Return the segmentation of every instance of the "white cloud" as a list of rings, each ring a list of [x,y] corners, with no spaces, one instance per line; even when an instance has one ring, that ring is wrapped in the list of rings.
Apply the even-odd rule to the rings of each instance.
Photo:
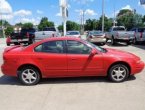
[[[98,14],[94,12],[96,11],[89,9],[88,8],[85,12],[86,15],[94,16]]]
[[[13,13],[12,8],[9,3],[5,0],[0,0],[0,14],[2,14],[2,19],[9,20],[11,20],[13,17],[12,11]]]
[[[130,5],[126,5],[125,7],[122,7],[122,9],[126,9],[133,10]]]
[[[37,10],[38,15],[39,14],[43,14],[43,11],[39,10]]]
[[[34,24],[34,25],[38,25],[39,24],[39,20],[38,19],[30,18],[22,18],[17,20],[16,19],[15,23],[19,23],[19,22],[23,23],[27,23],[30,22]]]
[[[94,16],[98,14],[93,10],[89,9],[84,10],[80,9],[81,10],[75,10],[75,12],[78,12],[81,16],[84,12],[85,15]]]
[[[56,14],[56,16],[60,16],[59,17],[63,15],[59,12],[59,13]]]
[[[77,3],[80,4],[86,4],[90,2],[94,2],[94,0],[72,0],[72,1]]]
[[[3,14],[8,13],[12,13],[12,8],[9,3],[5,0],[0,0],[0,13],[5,13]]]
[[[21,10],[14,12],[14,15],[17,16],[21,16],[22,17],[32,15],[32,12],[31,11],[22,9],[23,10]]]

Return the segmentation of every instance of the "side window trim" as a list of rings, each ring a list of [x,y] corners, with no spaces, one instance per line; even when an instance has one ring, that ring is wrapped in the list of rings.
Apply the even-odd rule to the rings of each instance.
[[[53,42],[53,41],[49,41],[48,41],[36,46],[34,49],[34,53],[35,52],[41,53],[39,52],[43,53],[56,54],[66,54],[65,43],[65,41],[64,40],[58,40],[59,41],[60,41],[64,44],[62,44],[63,50],[62,49],[63,52],[62,53],[52,52],[47,52],[43,50],[45,43],[52,42]],[[36,48],[42,45],[41,50],[42,51],[36,51]],[[56,41],[57,42],[57,40],[55,40],[54,41],[54,43]]]

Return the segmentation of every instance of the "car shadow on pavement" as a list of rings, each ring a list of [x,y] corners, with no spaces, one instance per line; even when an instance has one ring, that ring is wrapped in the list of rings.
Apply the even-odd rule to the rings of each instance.
[[[139,48],[145,50],[145,44],[142,44],[138,45],[131,45],[137,48]]]
[[[38,84],[38,85],[43,84],[41,85],[46,84],[62,84],[77,83],[98,83],[96,82],[101,83],[114,83],[110,81],[106,78],[108,77],[76,77],[74,78],[50,78],[42,79]],[[20,82],[18,78],[14,77],[5,76],[1,76],[0,79],[0,85],[12,85],[23,86]],[[131,81],[136,79],[136,77],[132,76],[130,76],[127,81]]]
[[[0,77],[0,85],[21,85],[20,81],[17,79],[19,78],[7,76],[4,75]]]
[[[119,42],[113,45],[109,42],[106,43],[107,46],[116,47],[125,47],[130,46],[125,43],[121,43]]]

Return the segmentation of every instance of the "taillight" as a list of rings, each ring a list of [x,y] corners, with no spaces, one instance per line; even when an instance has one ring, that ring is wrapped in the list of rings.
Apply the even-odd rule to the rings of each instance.
[[[92,39],[92,36],[90,36],[88,37]]]
[[[26,35],[29,39],[29,33],[27,31]]]
[[[117,37],[119,37],[119,33],[117,31],[116,36]]]
[[[143,37],[143,33],[141,31],[140,36],[141,39]]]

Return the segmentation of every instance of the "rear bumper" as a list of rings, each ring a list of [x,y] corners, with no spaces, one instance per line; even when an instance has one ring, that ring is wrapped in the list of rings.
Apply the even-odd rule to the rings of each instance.
[[[27,38],[25,39],[11,39],[11,43],[20,42],[18,43],[27,42],[30,40]]]
[[[89,41],[93,43],[106,43],[106,38],[101,38],[103,39],[98,38],[100,39],[90,39]]]
[[[11,66],[3,64],[2,66],[1,64],[1,70],[4,75],[11,76],[17,76],[17,73],[16,68],[12,68]]]

